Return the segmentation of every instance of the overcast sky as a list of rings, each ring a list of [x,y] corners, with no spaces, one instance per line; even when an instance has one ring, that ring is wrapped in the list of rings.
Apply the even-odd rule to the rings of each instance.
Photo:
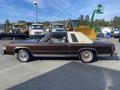
[[[109,20],[113,18],[115,16],[120,16],[120,0],[38,0],[39,4],[39,21],[49,21],[68,19],[70,18],[75,19],[79,17],[81,15],[89,15],[91,16],[93,9],[95,9],[98,4],[103,4],[104,8],[104,14],[102,15],[98,15],[94,18],[103,18],[107,20]],[[23,20],[30,21],[35,21],[35,7],[33,5],[33,0],[0,0],[0,18],[0,22],[4,22],[7,18],[8,19],[11,21]]]

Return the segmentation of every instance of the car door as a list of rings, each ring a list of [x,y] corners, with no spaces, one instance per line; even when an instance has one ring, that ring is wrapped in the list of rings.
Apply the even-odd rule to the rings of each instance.
[[[69,55],[69,45],[65,37],[66,36],[59,36],[61,37],[57,36],[51,36],[50,38],[46,40],[41,43],[38,44],[38,52],[39,54],[43,54],[46,55],[44,54],[49,55]]]

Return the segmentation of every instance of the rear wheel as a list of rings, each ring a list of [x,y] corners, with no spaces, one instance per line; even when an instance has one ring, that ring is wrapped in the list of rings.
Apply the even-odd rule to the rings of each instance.
[[[89,63],[93,61],[95,57],[94,53],[92,52],[94,51],[87,50],[83,50],[85,51],[81,51],[79,55],[79,59],[84,63]]]
[[[19,50],[17,54],[17,59],[21,62],[28,62],[30,59],[30,54],[28,50]]]

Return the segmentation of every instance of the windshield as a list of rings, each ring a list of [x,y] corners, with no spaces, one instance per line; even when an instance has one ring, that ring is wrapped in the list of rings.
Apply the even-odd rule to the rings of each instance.
[[[34,25],[30,28],[35,29],[37,29],[44,30],[44,29],[43,25]]]
[[[79,26],[80,22],[79,24],[79,21],[72,21],[72,23],[71,21],[72,25],[76,27]]]
[[[63,25],[54,25],[53,28],[63,28]]]

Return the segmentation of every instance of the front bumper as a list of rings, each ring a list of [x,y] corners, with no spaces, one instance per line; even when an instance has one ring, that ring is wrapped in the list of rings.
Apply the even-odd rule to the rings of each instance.
[[[7,53],[3,50],[1,50],[0,53],[1,55],[5,55]]]
[[[14,53],[12,52],[7,52],[7,51],[3,49],[4,50],[0,50],[0,54],[3,55],[14,55]]]
[[[118,34],[114,34],[114,36],[115,38],[119,38],[120,34],[119,36],[119,32]]]

